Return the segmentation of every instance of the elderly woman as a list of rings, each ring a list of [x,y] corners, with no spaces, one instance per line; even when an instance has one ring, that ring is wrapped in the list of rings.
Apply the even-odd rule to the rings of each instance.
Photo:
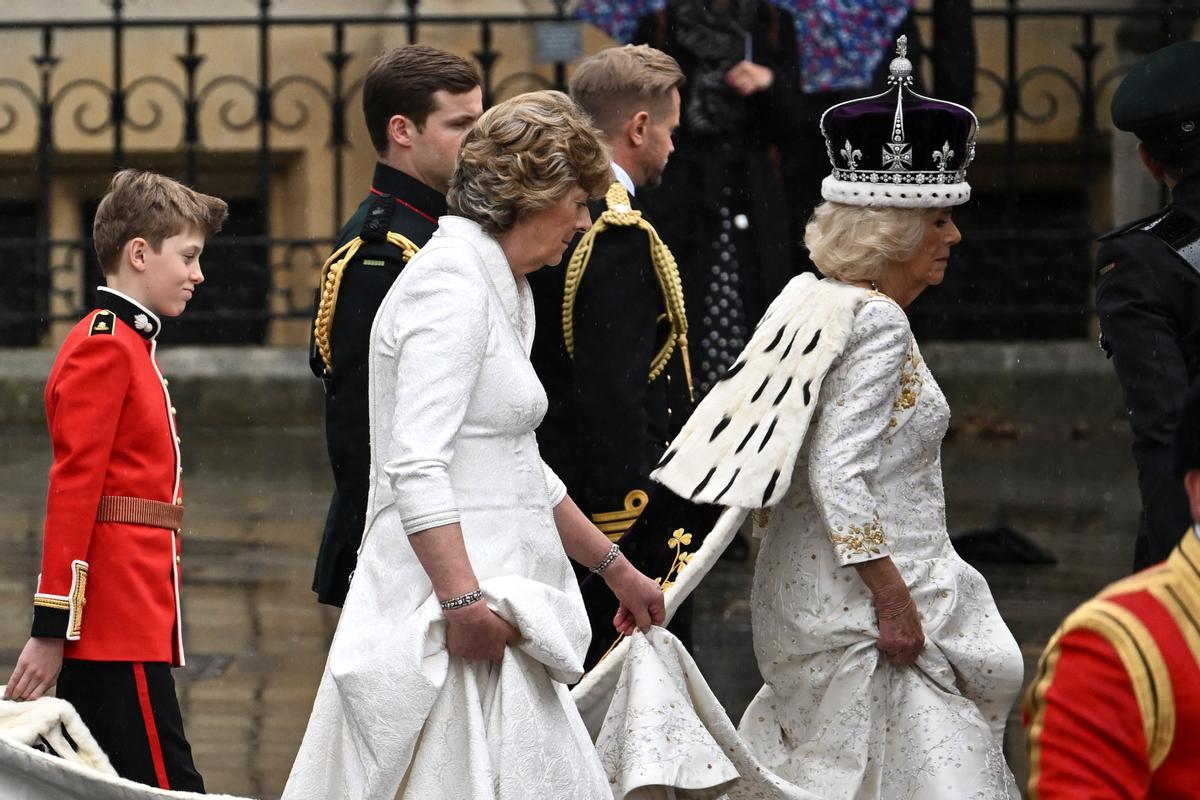
[[[824,798],[999,798],[1020,796],[1001,752],[1006,719],[1021,687],[1022,659],[981,575],[957,556],[947,534],[939,453],[950,411],[914,340],[904,311],[925,288],[942,282],[951,249],[961,238],[950,209],[970,196],[964,173],[974,151],[975,116],[963,107],[922,97],[908,89],[911,66],[902,52],[892,64],[892,88],[881,95],[834,106],[821,119],[834,169],[821,188],[825,199],[806,228],[806,243],[825,278],[796,277],[766,314],[746,350],[700,407],[664,458],[656,477],[684,496],[753,510],[763,539],[753,580],[752,617],[756,656],[765,684],[746,712],[738,732],[762,764],[784,780]]]
[[[605,774],[566,689],[580,677],[590,629],[568,556],[602,576],[621,602],[614,624],[625,633],[663,621],[662,595],[578,509],[540,458],[534,434],[548,403],[528,359],[534,332],[533,303],[525,275],[560,260],[574,234],[591,226],[586,202],[610,184],[609,155],[588,121],[563,93],[541,92],[519,96],[487,111],[465,139],[447,199],[452,216],[443,217],[432,239],[409,263],[383,301],[372,329],[369,402],[372,451],[372,484],[363,546],[305,738],[283,796],[287,798],[585,798],[611,798]]]

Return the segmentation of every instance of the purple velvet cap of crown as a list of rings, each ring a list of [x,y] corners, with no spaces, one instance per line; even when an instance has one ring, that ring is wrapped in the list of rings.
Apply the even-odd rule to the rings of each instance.
[[[966,181],[966,170],[975,155],[975,140],[978,124],[974,113],[964,106],[919,95],[909,88],[911,66],[905,57],[903,36],[899,48],[902,55],[892,62],[891,88],[882,94],[841,103],[827,110],[820,122],[833,172],[821,185],[824,199],[855,205],[907,207],[931,207],[957,205],[969,199],[970,188]]]

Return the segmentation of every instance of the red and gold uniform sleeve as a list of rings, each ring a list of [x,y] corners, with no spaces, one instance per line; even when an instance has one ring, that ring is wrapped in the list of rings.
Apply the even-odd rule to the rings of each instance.
[[[1029,757],[1029,799],[1052,800],[1059,798],[1088,798],[1092,800],[1130,800],[1147,797],[1153,774],[1149,742],[1156,737],[1152,726],[1148,733],[1146,721],[1153,719],[1153,686],[1150,670],[1138,668],[1133,678],[1129,668],[1142,660],[1136,647],[1130,647],[1131,642],[1086,628],[1076,628],[1056,637],[1041,658],[1037,680],[1029,693],[1024,711]],[[1124,658],[1117,648],[1127,650]]]
[[[88,552],[118,424],[131,378],[131,366],[128,351],[114,336],[97,334],[93,322],[93,332],[60,357],[46,391],[47,414],[54,458],[50,473],[41,572],[34,600],[33,636],[78,639],[82,636],[88,565]]]

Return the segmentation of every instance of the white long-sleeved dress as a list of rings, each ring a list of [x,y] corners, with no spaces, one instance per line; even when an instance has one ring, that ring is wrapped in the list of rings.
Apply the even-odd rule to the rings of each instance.
[[[939,449],[950,419],[948,403],[920,355],[903,311],[889,299],[874,293],[857,309],[847,347],[826,376],[789,490],[771,512],[756,565],[752,595],[752,621],[756,656],[765,684],[744,714],[738,731],[763,765],[784,779],[826,798],[932,799],[1001,798],[1020,796],[1001,752],[1005,722],[1022,684],[1021,652],[998,612],[984,578],[954,553],[947,531]],[[895,668],[876,647],[878,628],[871,593],[850,565],[890,554],[911,591],[929,643],[913,668]]]
[[[527,358],[534,331],[532,299],[526,281],[515,279],[497,242],[469,220],[443,216],[430,243],[408,264],[382,303],[372,328],[370,365],[371,485],[364,542],[302,745],[283,798],[390,800],[394,797],[520,800],[567,797],[585,800],[611,797],[603,769],[565,686],[579,679],[590,630],[577,584],[554,525],[552,508],[565,497],[565,488],[540,459],[534,432],[546,409],[546,396]],[[443,617],[429,581],[406,537],[452,521],[460,523],[471,562],[490,606],[519,628],[524,640],[497,665],[453,658],[445,651]]]

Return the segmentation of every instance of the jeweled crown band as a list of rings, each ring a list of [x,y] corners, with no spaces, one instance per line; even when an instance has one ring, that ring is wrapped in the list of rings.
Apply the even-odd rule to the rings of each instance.
[[[966,182],[966,169],[945,172],[933,171],[914,171],[902,172],[850,170],[834,168],[831,173],[836,179],[847,182],[859,182],[881,184],[948,185]]]

